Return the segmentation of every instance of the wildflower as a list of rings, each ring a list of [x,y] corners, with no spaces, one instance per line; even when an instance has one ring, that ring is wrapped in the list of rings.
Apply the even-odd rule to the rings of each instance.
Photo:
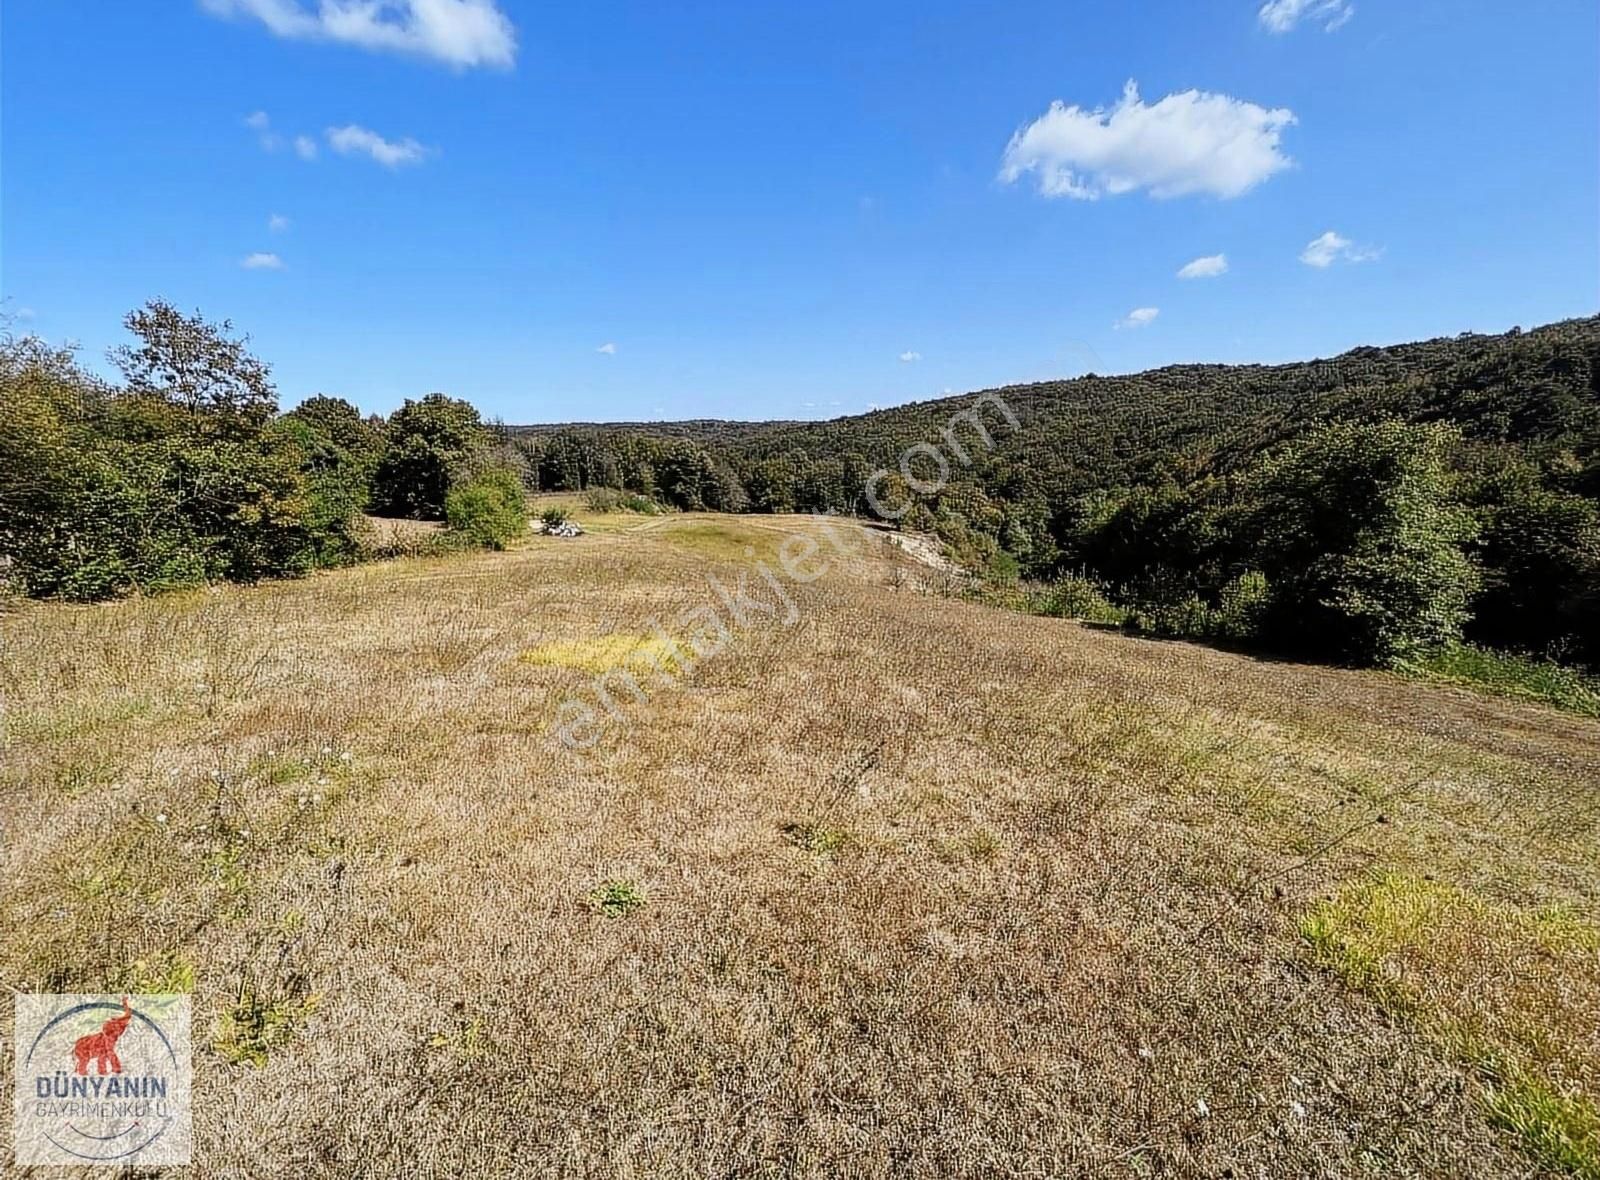
[[[1293,1101],[1290,1105],[1291,1111],[1296,1118],[1301,1119],[1305,1119],[1308,1115],[1306,1109],[1302,1103],[1298,1101]]]
[[[354,755],[349,751],[345,751],[340,755],[341,761],[348,763],[352,761]]]
[[[1207,1103],[1202,1099],[1197,1099],[1194,1109],[1197,1116],[1201,1118],[1209,1117],[1210,1109]]]
[[[167,824],[167,817],[165,813],[159,813],[154,817],[157,824]]]

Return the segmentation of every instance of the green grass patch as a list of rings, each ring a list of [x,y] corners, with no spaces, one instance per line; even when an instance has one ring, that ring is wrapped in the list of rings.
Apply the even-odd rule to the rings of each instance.
[[[592,910],[607,917],[619,918],[624,917],[642,908],[646,903],[646,897],[642,889],[631,881],[616,879],[602,883],[589,893],[587,901]]]
[[[1600,717],[1600,681],[1563,665],[1484,649],[1465,644],[1455,644],[1438,650],[1407,665],[1405,671],[1422,678],[1474,687],[1498,696],[1540,701],[1585,716]]]
[[[842,829],[814,823],[787,823],[781,829],[786,840],[793,845],[818,856],[832,856],[843,850],[850,842],[850,835]]]
[[[134,993],[160,995],[194,993],[196,981],[196,966],[178,951],[167,951],[149,958],[138,960],[125,970],[115,989]]]
[[[664,525],[655,534],[674,545],[708,559],[733,563],[774,560],[776,553],[777,536],[769,531],[731,522],[696,520],[685,520]]]
[[[293,1037],[299,1025],[315,1011],[319,1000],[317,995],[268,997],[248,985],[241,987],[234,1005],[223,1013],[212,1048],[225,1059],[236,1064],[265,1065],[271,1053],[287,1044]]]
[[[1525,1152],[1545,1166],[1587,1180],[1600,1180],[1600,1106],[1597,1095],[1563,1079],[1596,1076],[1600,1047],[1582,1042],[1578,1029],[1593,1026],[1593,1006],[1600,1001],[1600,930],[1563,908],[1527,912],[1474,895],[1453,885],[1397,874],[1380,874],[1351,884],[1307,912],[1300,926],[1317,962],[1397,1016],[1406,1019],[1479,1078],[1481,1104],[1491,1124],[1514,1135]]]
[[[1578,1095],[1561,1092],[1533,1078],[1514,1072],[1511,1076],[1485,1084],[1483,1101],[1492,1124],[1518,1137],[1526,1153],[1549,1168],[1586,1180],[1600,1180],[1600,1114],[1595,1104]]]

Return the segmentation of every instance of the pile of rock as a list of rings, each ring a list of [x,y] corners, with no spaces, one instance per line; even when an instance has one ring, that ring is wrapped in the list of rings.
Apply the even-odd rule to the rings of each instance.
[[[534,526],[535,531],[546,535],[567,538],[577,537],[583,535],[584,531],[578,524],[572,521],[565,521],[554,525],[536,522]]]

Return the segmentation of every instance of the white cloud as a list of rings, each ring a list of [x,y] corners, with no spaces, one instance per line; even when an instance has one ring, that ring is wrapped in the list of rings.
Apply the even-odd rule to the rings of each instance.
[[[617,345],[613,342],[607,342],[595,348],[595,352],[606,355],[615,355],[617,352]]]
[[[1114,325],[1117,329],[1128,328],[1140,328],[1146,326],[1155,320],[1160,313],[1158,308],[1152,307],[1143,307],[1132,310],[1125,318]]]
[[[318,153],[318,145],[314,139],[305,135],[297,135],[293,142],[294,150],[301,159],[309,161],[315,159]]]
[[[900,353],[898,359],[901,363],[914,363],[920,361],[922,358],[921,354],[915,351],[910,350]]]
[[[389,168],[419,163],[428,155],[428,149],[410,137],[396,141],[391,141],[366,128],[354,124],[326,130],[326,138],[331,148],[342,155],[363,154]]]
[[[515,62],[516,30],[494,0],[318,0],[311,8],[302,0],[201,0],[202,7],[221,17],[254,18],[278,37],[344,43],[375,51],[395,52],[434,59],[459,69],[480,66],[508,68]]]
[[[269,231],[274,232],[286,232],[290,226],[290,219],[283,215],[274,213],[269,216],[267,224]]]
[[[33,321],[36,317],[36,313],[33,308],[24,306],[17,308],[14,314],[17,320],[23,322],[28,322]]]
[[[247,116],[243,121],[244,125],[255,133],[259,145],[263,151],[274,152],[282,146],[282,136],[272,129],[270,118],[266,112],[258,110]]]
[[[241,260],[240,264],[243,268],[253,270],[261,269],[278,270],[284,269],[284,263],[277,254],[268,252],[257,252],[250,254]]]
[[[1359,246],[1331,229],[1311,241],[1300,254],[1300,261],[1315,268],[1324,269],[1339,261],[1357,263],[1373,260],[1379,256],[1380,251],[1367,246]]]
[[[1176,274],[1181,279],[1193,279],[1217,277],[1228,272],[1229,267],[1225,253],[1197,258],[1184,266]]]
[[[1258,15],[1261,24],[1270,32],[1277,34],[1289,33],[1303,20],[1321,22],[1325,32],[1333,32],[1340,28],[1354,16],[1355,6],[1347,0],[1269,0],[1260,7]]]
[[[1238,197],[1293,163],[1280,149],[1281,133],[1297,121],[1289,109],[1269,109],[1228,96],[1192,90],[1169,95],[1152,105],[1144,104],[1134,81],[1129,80],[1117,105],[1088,111],[1056,101],[1045,114],[1013,136],[1005,151],[999,179],[1009,184],[1034,171],[1041,195],[1089,200],[1144,189],[1158,199],[1202,193],[1225,199]]]

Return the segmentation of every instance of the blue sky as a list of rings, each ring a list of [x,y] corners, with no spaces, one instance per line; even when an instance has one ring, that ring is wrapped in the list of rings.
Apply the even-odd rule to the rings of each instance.
[[[91,363],[122,338],[121,315],[154,295],[234,321],[273,368],[285,406],[321,390],[385,413],[406,397],[443,389],[508,420],[821,417],[1007,382],[1198,361],[1281,361],[1377,343],[1593,314],[1600,305],[1600,11],[1592,1],[1181,0],[984,3],[525,3],[520,0],[6,0],[3,31],[0,284],[21,329],[79,342]]]

